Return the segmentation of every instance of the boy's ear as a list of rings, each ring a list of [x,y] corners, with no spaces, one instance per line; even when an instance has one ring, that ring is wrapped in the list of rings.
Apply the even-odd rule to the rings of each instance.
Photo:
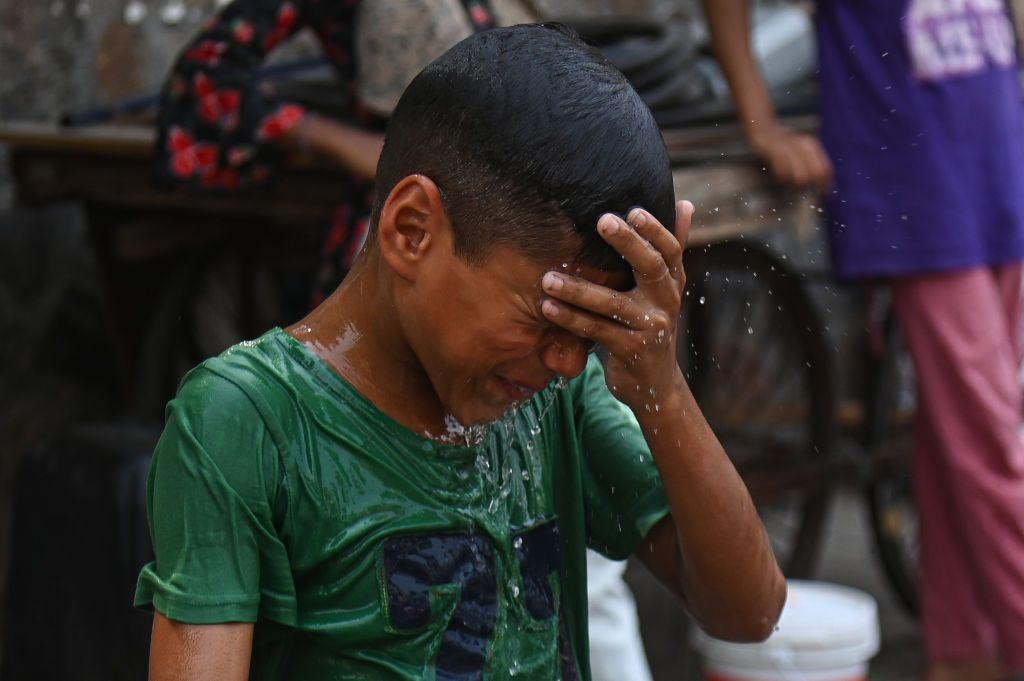
[[[390,192],[383,205],[378,223],[378,244],[383,258],[398,276],[411,281],[417,277],[424,261],[430,254],[452,248],[451,231],[440,190],[431,179],[423,175],[410,175],[399,181]]]

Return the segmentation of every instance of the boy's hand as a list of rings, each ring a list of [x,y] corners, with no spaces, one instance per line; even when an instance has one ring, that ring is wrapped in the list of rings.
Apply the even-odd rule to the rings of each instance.
[[[644,549],[636,554],[662,582],[680,594],[702,628],[714,637],[734,641],[762,641],[771,634],[785,601],[786,583],[774,557],[768,536],[740,476],[715,436],[683,378],[676,356],[676,329],[685,284],[681,245],[686,243],[693,212],[690,202],[678,203],[674,236],[645,211],[633,211],[629,217],[630,226],[615,216],[603,215],[598,224],[599,233],[633,266],[637,285],[628,292],[617,292],[589,281],[555,272],[547,272],[542,283],[547,296],[540,305],[547,319],[573,333],[605,345],[611,355],[606,366],[606,380],[613,393],[634,411],[652,455],[672,512],[647,533]],[[555,276],[563,281],[561,287],[551,285]]]
[[[684,383],[677,361],[676,332],[685,282],[682,253],[689,231],[694,207],[688,200],[676,203],[675,235],[643,209],[634,209],[628,217],[628,224],[615,215],[605,214],[598,222],[598,233],[633,266],[636,285],[631,291],[619,292],[583,279],[558,272],[548,272],[543,279],[544,292],[551,297],[542,301],[542,310],[548,320],[577,335],[601,343],[611,354],[606,366],[606,381],[616,397],[636,411],[658,409],[659,396],[666,396]]]

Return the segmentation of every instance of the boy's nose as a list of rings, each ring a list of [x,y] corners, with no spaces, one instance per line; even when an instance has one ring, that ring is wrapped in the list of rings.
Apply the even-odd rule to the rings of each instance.
[[[542,361],[546,368],[568,379],[572,379],[579,375],[585,368],[588,356],[593,346],[591,342],[578,338],[573,337],[551,342],[542,349],[541,354]]]

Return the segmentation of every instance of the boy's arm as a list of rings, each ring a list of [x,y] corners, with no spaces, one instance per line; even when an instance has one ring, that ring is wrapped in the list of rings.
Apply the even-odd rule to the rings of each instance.
[[[610,352],[604,379],[614,395],[634,412],[659,472],[672,514],[649,531],[638,555],[665,584],[682,596],[702,627],[714,637],[732,640],[763,640],[772,632],[785,599],[785,581],[777,565],[766,533],[744,484],[701,413],[676,361],[676,328],[685,283],[681,242],[685,244],[694,207],[686,201],[677,206],[675,236],[647,212],[637,208],[630,215],[630,225],[613,215],[601,216],[597,231],[633,266],[637,286],[629,292],[617,292],[577,277],[550,271],[542,281],[547,296],[541,307],[550,321],[573,333],[600,343]]]
[[[705,631],[719,639],[742,641],[765,640],[772,632],[785,599],[786,587],[766,533],[746,487],[702,415],[684,381],[676,391],[660,401],[660,411],[637,416],[660,473],[672,512],[652,528],[635,554],[658,579],[680,596]]]
[[[149,681],[247,681],[249,672],[254,625],[250,623],[237,623],[202,625],[187,624],[170,620],[157,611],[154,616],[149,668]]]
[[[167,409],[167,421],[151,463],[147,508],[156,559],[142,569],[136,592],[136,605],[154,611],[151,646],[150,679],[161,680],[247,679],[254,623],[262,612],[286,620],[294,614],[294,589],[286,550],[274,523],[275,501],[283,483],[278,448],[255,403],[238,385],[224,376],[239,370],[216,358],[190,372]]]
[[[785,184],[800,186],[815,185],[826,189],[831,182],[832,167],[827,155],[816,137],[796,132],[779,123],[775,110],[750,46],[750,13],[749,0],[704,0],[704,6],[715,55],[727,78],[745,135],[755,150],[768,164],[776,180]]]

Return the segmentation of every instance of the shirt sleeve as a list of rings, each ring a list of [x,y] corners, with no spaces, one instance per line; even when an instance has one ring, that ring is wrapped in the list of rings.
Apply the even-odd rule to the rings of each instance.
[[[573,382],[576,426],[581,439],[584,497],[589,546],[609,558],[622,560],[631,555],[653,526],[670,512],[660,476],[638,422],[630,409],[616,399],[607,388],[603,369],[597,358],[592,356],[583,374]]]
[[[334,62],[345,62],[352,48],[343,46],[351,37],[351,16],[357,3],[321,3],[310,0],[234,0],[200,32],[179,56],[162,91],[155,155],[157,180],[207,191],[231,191],[267,183],[280,160],[281,152],[275,141],[300,122],[306,112],[301,105],[277,99],[258,79],[257,68],[277,45],[308,24],[313,27],[322,41],[332,41],[327,52]],[[330,17],[320,17],[323,5],[335,7]]]
[[[240,387],[200,366],[187,377],[175,399],[168,405],[166,425],[151,462],[148,486],[148,513],[156,561],[144,566],[138,582],[135,605],[155,609],[171,619],[195,624],[256,621],[258,616],[289,624],[294,620],[295,598],[287,550],[278,533],[286,503],[278,449],[256,408]]]

